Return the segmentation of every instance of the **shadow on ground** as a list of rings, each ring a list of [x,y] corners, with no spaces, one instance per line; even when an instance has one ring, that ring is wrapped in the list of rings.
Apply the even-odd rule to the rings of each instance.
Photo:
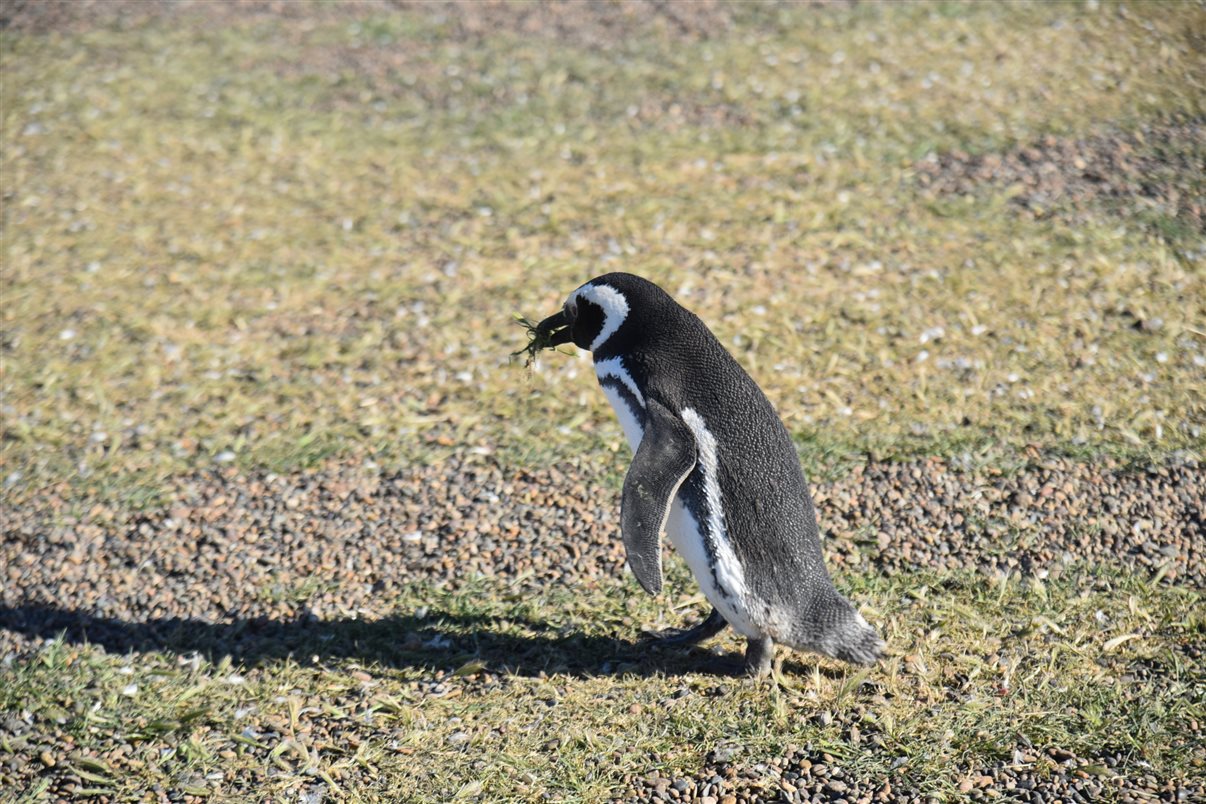
[[[476,659],[492,671],[531,676],[556,673],[584,677],[603,675],[680,675],[690,673],[734,674],[740,667],[739,657],[721,656],[699,648],[652,646],[648,641],[587,634],[524,618],[471,615],[432,610],[419,613],[395,615],[374,621],[351,619],[321,620],[312,617],[286,621],[263,618],[240,619],[219,623],[177,617],[131,622],[36,602],[0,608],[0,628],[32,638],[61,639],[70,644],[98,646],[115,654],[147,652],[198,653],[215,662],[227,656],[242,666],[258,666],[290,658],[304,665],[343,659],[401,669],[453,671]]]

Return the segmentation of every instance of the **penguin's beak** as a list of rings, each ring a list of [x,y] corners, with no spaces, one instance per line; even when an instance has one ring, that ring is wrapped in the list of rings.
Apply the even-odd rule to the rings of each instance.
[[[572,320],[566,311],[562,311],[545,319],[538,324],[536,330],[539,336],[543,338],[547,348],[555,347],[570,342],[572,335]]]

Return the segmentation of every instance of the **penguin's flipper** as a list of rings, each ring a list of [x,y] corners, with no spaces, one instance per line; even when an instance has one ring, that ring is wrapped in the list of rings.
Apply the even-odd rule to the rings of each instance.
[[[622,538],[626,551],[628,563],[641,586],[651,594],[658,594],[662,587],[661,546],[660,535],[679,487],[694,468],[697,458],[696,442],[693,433],[683,420],[651,397],[647,402],[644,432],[624,482],[621,509]]]

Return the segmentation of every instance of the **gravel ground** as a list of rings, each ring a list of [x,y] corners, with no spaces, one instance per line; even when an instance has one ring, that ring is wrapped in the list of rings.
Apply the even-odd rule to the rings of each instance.
[[[248,664],[287,653],[299,623],[350,617],[374,620],[374,606],[404,583],[423,580],[460,588],[479,575],[512,579],[519,588],[610,583],[624,569],[617,529],[617,493],[596,470],[568,464],[528,471],[502,468],[477,455],[397,475],[350,463],[287,477],[214,470],[179,479],[163,507],[136,513],[100,503],[91,507],[68,504],[65,489],[8,508],[3,523],[0,655],[18,661],[63,629],[115,653],[172,644],[164,629],[184,623],[194,634],[212,624],[248,620],[247,628],[214,627],[220,641],[236,630],[245,643],[216,646]],[[1106,462],[1087,464],[1039,457],[1015,472],[960,468],[940,460],[865,465],[837,482],[815,484],[830,564],[840,577],[844,566],[869,564],[881,572],[923,567],[1056,576],[1069,560],[1116,562],[1167,581],[1203,587],[1203,524],[1200,500],[1206,499],[1206,474],[1196,462],[1182,462],[1136,471]],[[712,801],[924,801],[916,790],[860,789],[831,756],[797,747],[770,761],[743,761],[741,746],[716,751],[691,778],[632,777],[623,800]],[[1190,800],[1201,788],[1127,774],[1125,790],[1109,768],[1126,760],[1111,754],[1087,758],[1018,744],[1012,757],[991,767],[965,769],[962,791],[972,800],[1005,794],[1021,801],[1150,800]],[[862,704],[837,714],[847,740],[874,745],[878,737],[862,722]],[[417,694],[445,695],[449,684],[501,684],[498,676],[459,680],[438,671]],[[28,726],[12,718],[4,730],[19,739]],[[869,680],[865,706],[875,707],[875,683]],[[414,623],[389,623],[389,628],[418,628]],[[820,724],[833,723],[834,714],[820,713]],[[70,742],[46,750],[71,751]]]
[[[934,800],[916,791],[896,788],[888,781],[869,787],[852,779],[839,766],[841,761],[830,755],[795,747],[769,762],[741,763],[739,745],[712,752],[706,765],[692,778],[669,779],[655,775],[642,779],[631,797],[623,801],[698,801],[702,804],[735,804],[759,801],[816,802],[925,802]],[[1085,760],[1057,750],[1045,752],[1019,745],[1011,760],[968,773],[958,789],[967,800],[984,801],[1005,797],[1010,800],[1030,802],[1091,802],[1109,798],[1121,801],[1193,801],[1204,792],[1201,784],[1162,783],[1153,778],[1130,779],[1133,787],[1124,790],[1104,780],[1122,760],[1121,755]]]
[[[916,164],[916,181],[932,195],[968,195],[987,185],[1010,190],[1013,205],[1040,216],[1058,207],[1070,209],[1074,215],[1092,204],[1106,204],[1126,217],[1159,215],[1176,222],[1186,238],[1206,239],[1206,209],[1203,205],[1203,166],[1206,162],[1206,121],[1198,118],[1148,123],[1132,131],[1108,130],[1090,137],[1076,138],[1049,136],[1006,152],[971,155],[960,151],[932,155]]]
[[[84,511],[55,492],[12,508],[4,519],[4,604],[39,602],[129,621],[159,618],[291,617],[303,613],[292,591],[304,585],[310,593],[306,611],[318,617],[344,616],[368,609],[402,584],[425,579],[454,588],[478,576],[501,577],[534,587],[597,581],[622,573],[623,551],[618,538],[618,489],[607,487],[597,474],[570,464],[531,470],[507,470],[475,457],[389,476],[353,464],[287,477],[216,470],[177,480],[170,505],[139,513],[100,503]],[[1013,472],[958,469],[943,461],[867,464],[837,482],[814,485],[830,565],[839,577],[844,567],[870,563],[878,572],[924,567],[1057,576],[1071,560],[1113,561],[1184,584],[1204,585],[1202,498],[1206,500],[1206,475],[1195,461],[1130,472],[1110,463],[1088,464],[1050,458]]]

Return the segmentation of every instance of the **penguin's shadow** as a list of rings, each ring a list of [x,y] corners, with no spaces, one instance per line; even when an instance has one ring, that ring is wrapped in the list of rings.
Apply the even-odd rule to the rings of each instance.
[[[488,616],[433,610],[393,615],[378,620],[340,619],[335,620],[250,618],[218,623],[175,617],[133,622],[40,603],[0,606],[0,628],[29,636],[103,647],[109,653],[169,652],[179,654],[199,654],[214,662],[226,657],[248,668],[290,659],[305,665],[344,660],[426,672],[453,671],[472,661],[481,661],[491,671],[527,676],[562,674],[583,678],[604,675],[680,675],[692,673],[732,675],[740,670],[739,657],[721,656],[697,647],[658,647],[635,632],[632,639],[586,633],[517,616]]]

